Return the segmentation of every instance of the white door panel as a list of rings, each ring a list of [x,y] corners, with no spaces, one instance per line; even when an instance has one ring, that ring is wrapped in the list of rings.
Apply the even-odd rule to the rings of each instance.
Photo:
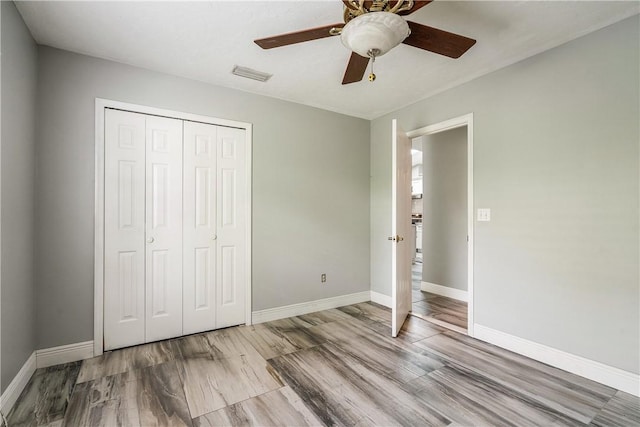
[[[109,109],[105,109],[104,290],[104,349],[109,350],[244,323],[246,318],[246,283],[248,279],[247,250],[249,227],[247,165],[248,150],[245,130]]]
[[[182,120],[146,116],[146,273],[145,277],[146,287],[146,341],[148,342],[182,335],[182,156]]]
[[[392,122],[392,174],[393,178],[392,203],[392,231],[394,239],[392,253],[392,336],[396,337],[411,309],[412,302],[411,263],[411,244],[409,240],[411,223],[411,142],[405,133],[399,128],[395,119]]]
[[[247,205],[246,194],[247,183],[246,178],[246,134],[244,130],[224,127],[219,127],[217,135],[217,189],[217,262],[218,268],[216,281],[217,285],[216,302],[216,324],[218,328],[245,323],[245,289],[247,269],[246,262]]]
[[[105,213],[104,284],[104,346],[106,350],[133,345],[145,342],[144,269],[145,248],[144,243],[145,147],[145,115],[108,109],[105,112]]]
[[[216,328],[215,302],[216,292],[216,190],[217,126],[185,121],[184,126],[184,168],[183,247],[184,251],[183,280],[183,329],[185,334],[189,334],[209,330]]]

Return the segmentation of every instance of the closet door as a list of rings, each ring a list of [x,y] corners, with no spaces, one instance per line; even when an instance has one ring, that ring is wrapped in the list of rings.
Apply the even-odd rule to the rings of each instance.
[[[146,332],[145,337],[148,342],[182,335],[182,156],[183,152],[181,120],[147,116],[146,121],[146,233],[146,272],[145,276],[146,288]]]
[[[217,153],[216,146],[217,126],[184,121],[184,157],[183,256],[183,328],[185,335],[216,328],[215,302],[216,292],[216,176],[216,161]]]
[[[104,349],[109,350],[244,323],[246,306],[248,203],[246,196],[248,187],[245,130],[105,109],[105,176]]]
[[[246,191],[248,184],[246,181],[246,149],[245,130],[223,127],[218,127],[217,136],[217,257],[216,289],[216,327],[220,328],[245,323],[246,275],[247,206]]]
[[[105,350],[128,346],[145,342],[145,245],[144,241],[145,225],[145,115],[108,109],[105,112],[105,196],[104,297],[104,346]]]

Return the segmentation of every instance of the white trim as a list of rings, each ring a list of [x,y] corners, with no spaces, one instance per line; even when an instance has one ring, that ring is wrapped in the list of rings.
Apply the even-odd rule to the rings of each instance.
[[[96,98],[95,103],[95,200],[94,249],[94,327],[93,356],[100,356],[103,352],[104,284],[103,280],[104,274],[104,135],[104,109],[109,108],[203,123],[246,130],[247,154],[247,192],[246,196],[248,201],[246,209],[247,227],[247,265],[246,298],[246,323],[251,325],[251,305],[252,301],[251,276],[251,262],[252,186],[252,124],[200,115],[104,99]]]
[[[216,125],[241,129],[246,129],[252,125],[249,123],[236,121],[195,114],[172,110],[162,109],[139,104],[135,104],[99,98],[96,98],[96,107],[101,109],[110,108],[127,111],[170,118]]]
[[[1,237],[2,233],[1,230],[2,218],[1,211],[2,213],[1,180],[1,163],[2,143],[1,118],[0,121],[0,242],[2,241]],[[2,261],[1,263],[2,258],[1,243],[0,246],[0,319],[2,319],[1,309],[2,305],[1,303],[2,299]],[[1,69],[2,71],[2,44],[0,40],[0,118],[3,117],[1,112],[2,88]],[[1,373],[2,361],[2,335],[1,331],[2,329],[0,326],[0,371]],[[0,412],[5,413],[3,402],[4,400],[0,384]],[[3,420],[0,416],[0,427],[4,424]],[[0,9],[0,23],[2,22],[1,17],[1,6]],[[0,38],[1,40],[1,32],[0,30]],[[0,325],[1,327],[1,320]]]
[[[392,297],[375,291],[370,291],[370,301],[377,303],[386,307],[391,308],[392,304]]]
[[[246,152],[246,194],[245,194],[247,217],[246,232],[246,251],[245,255],[246,263],[246,288],[245,293],[246,297],[245,306],[245,322],[247,326],[252,324],[252,247],[252,157],[252,143],[253,139],[252,132],[252,124],[245,124]]]
[[[468,292],[463,290],[457,289],[436,284],[422,281],[421,284],[421,290],[427,292],[447,297],[461,301],[466,302],[468,301]]]
[[[36,350],[36,365],[37,369],[86,359],[93,357],[94,347],[93,341],[88,341],[44,349]]]
[[[6,416],[10,411],[36,370],[37,369],[82,360],[93,357],[94,345],[93,340],[84,342],[37,350],[32,353],[8,386],[0,398],[0,411]]]
[[[365,291],[356,293],[333,297],[279,307],[252,312],[252,318],[253,324],[261,323],[281,319],[310,313],[339,307],[363,302],[370,301],[371,294],[370,291]]]
[[[475,238],[474,231],[474,170],[473,166],[474,162],[474,147],[473,143],[474,127],[473,114],[466,115],[467,131],[467,140],[468,144],[467,151],[467,160],[468,164],[467,177],[467,188],[468,196],[467,200],[468,210],[468,274],[467,295],[468,317],[467,332],[469,336],[475,336],[474,325],[474,245]]]
[[[640,375],[636,374],[579,356],[493,329],[479,324],[475,324],[475,338],[479,339],[552,366],[592,380],[640,397]]]
[[[95,178],[94,247],[94,356],[102,355],[103,351],[104,317],[104,214],[104,129],[105,125],[104,120],[104,111],[109,103],[96,97],[95,112]]]
[[[412,139],[418,137],[422,136],[435,134],[454,129],[464,126],[466,126],[473,121],[473,112],[465,115],[450,119],[431,125],[426,126],[409,132],[407,132],[407,136]]]
[[[0,398],[0,409],[5,416],[8,414],[17,400],[35,371],[36,369],[36,352],[34,351],[29,357],[8,386]]]
[[[467,334],[472,337],[475,337],[474,326],[474,224],[474,201],[473,166],[473,135],[474,131],[473,124],[473,112],[465,115],[450,119],[442,122],[417,129],[407,133],[408,138],[414,138],[426,135],[430,135],[465,126],[467,126],[467,188],[468,198],[467,202],[468,212],[468,217],[467,221],[468,227],[468,272],[467,299],[468,315]]]
[[[0,319],[2,319],[1,309],[2,293],[2,286],[1,282],[2,274],[2,264],[1,243],[0,245]],[[0,411],[3,415],[5,413],[4,408],[4,395],[0,387]],[[1,189],[2,187],[0,178],[0,242],[2,241],[1,237],[2,211],[1,205],[2,205]],[[0,176],[1,178],[1,167],[2,140],[1,124],[2,120],[0,120]],[[2,340],[1,327],[0,328],[0,371],[1,373],[2,361]],[[1,48],[2,44],[0,41],[0,83],[1,81],[2,59]],[[4,426],[4,420],[0,416],[0,426]],[[1,94],[2,90],[1,89],[2,85],[0,84],[0,102],[2,98]],[[3,117],[1,113],[1,101],[0,104],[0,118]],[[2,21],[1,18],[1,11],[0,13],[0,22]],[[1,38],[1,30],[0,32],[0,40]]]

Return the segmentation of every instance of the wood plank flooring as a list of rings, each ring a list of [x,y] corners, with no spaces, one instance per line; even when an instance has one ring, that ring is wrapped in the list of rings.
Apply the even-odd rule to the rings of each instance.
[[[368,425],[447,426],[640,426],[640,404],[638,398],[540,363],[415,317],[408,318],[398,339],[391,338],[390,310],[373,303],[363,303],[256,325],[230,328],[106,353],[98,358],[37,370],[8,417],[10,426],[269,426],[364,426]]]
[[[68,397],[72,394],[80,368],[81,361],[67,364],[38,369],[32,377],[14,406],[8,418],[9,426],[41,426],[50,425],[63,418],[68,406]]]
[[[467,326],[468,310],[467,303],[450,298],[422,291],[421,289],[422,277],[422,264],[418,262],[412,265],[412,314],[437,325],[463,333],[467,333]]]

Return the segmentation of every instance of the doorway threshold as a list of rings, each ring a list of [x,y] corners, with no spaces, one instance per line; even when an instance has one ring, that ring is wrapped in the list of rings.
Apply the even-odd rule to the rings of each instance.
[[[438,326],[460,333],[466,335],[468,335],[467,329],[458,326],[453,324],[436,319],[432,317],[417,313],[412,311],[413,312],[409,312],[409,315],[416,317]]]

